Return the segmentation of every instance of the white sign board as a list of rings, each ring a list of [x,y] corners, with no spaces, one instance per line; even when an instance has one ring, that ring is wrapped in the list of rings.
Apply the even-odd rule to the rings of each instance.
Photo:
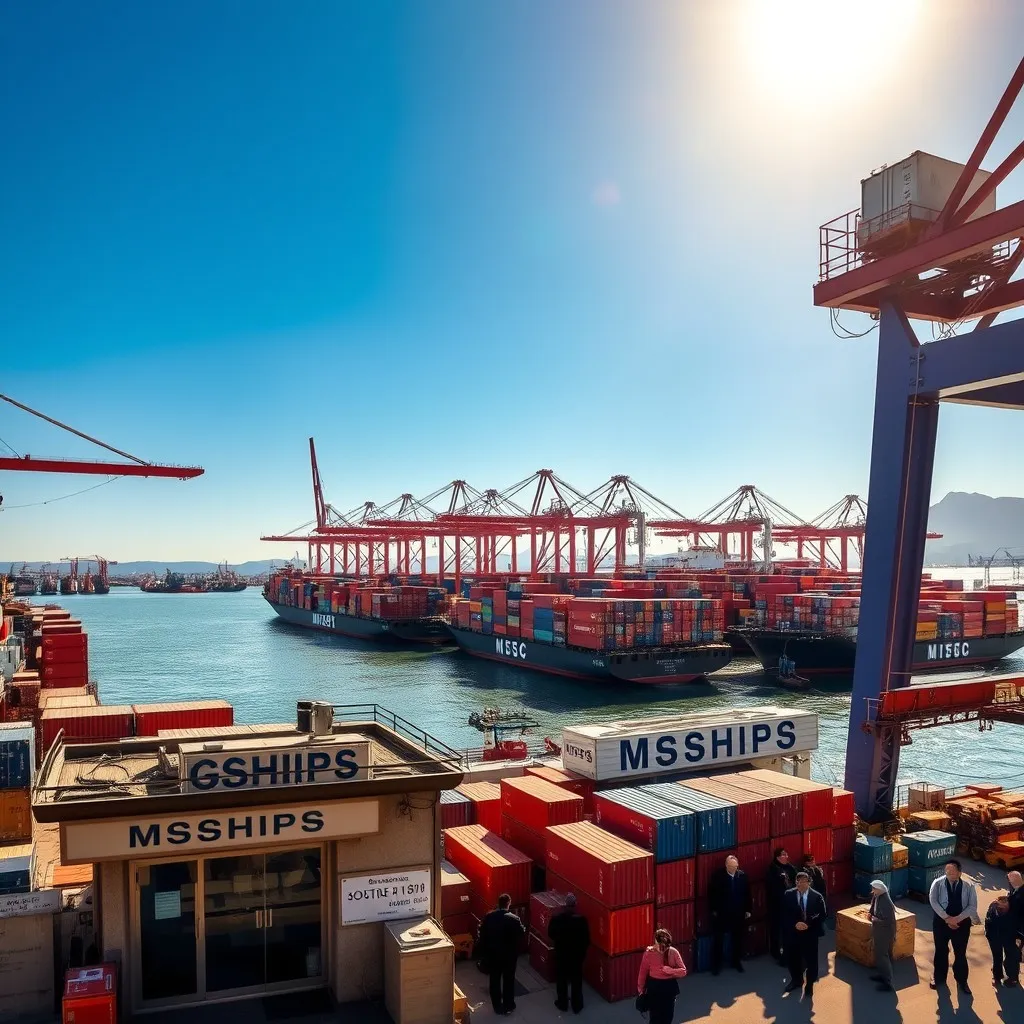
[[[189,791],[196,792],[276,788],[286,786],[362,781],[367,778],[371,757],[371,742],[365,738],[340,736],[328,743],[309,745],[305,738],[287,745],[282,741],[254,748],[250,740],[181,744],[179,750]],[[207,750],[208,746],[220,746],[220,750]]]
[[[683,715],[668,719],[563,729],[562,762],[567,770],[594,780],[640,777],[691,771],[811,751],[818,747],[818,721],[816,713],[793,709],[758,708],[736,709],[726,713]]]
[[[431,911],[431,870],[423,869],[364,876],[342,878],[341,921],[343,926],[429,915]]]
[[[180,815],[138,819],[127,818],[96,822],[68,822],[61,825],[63,864],[90,863],[106,859],[141,858],[273,844],[317,843],[330,839],[368,835],[379,832],[379,806],[376,800],[352,800],[317,804],[288,805],[230,810],[212,810],[206,813],[188,812]]]
[[[14,917],[51,913],[56,913],[61,907],[61,891],[54,889],[36,892],[0,895],[0,919]]]

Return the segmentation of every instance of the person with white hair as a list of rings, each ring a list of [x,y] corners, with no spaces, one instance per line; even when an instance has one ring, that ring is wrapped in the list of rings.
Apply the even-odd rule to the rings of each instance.
[[[977,894],[974,884],[962,875],[962,866],[959,860],[951,858],[944,864],[944,874],[933,881],[929,893],[929,900],[933,913],[934,961],[934,974],[929,985],[934,990],[945,985],[949,966],[949,946],[953,949],[953,976],[961,992],[966,995],[971,995],[968,979],[969,966],[966,954],[972,924],[979,923]]]
[[[1014,870],[1008,873],[1007,878],[1009,889],[1009,897],[1010,908],[1016,923],[1018,936],[1024,939],[1024,878],[1020,871]]]
[[[869,912],[876,973],[871,979],[876,982],[878,991],[894,991],[892,954],[896,936],[896,909],[886,884],[880,880],[876,880],[871,883],[872,894]]]

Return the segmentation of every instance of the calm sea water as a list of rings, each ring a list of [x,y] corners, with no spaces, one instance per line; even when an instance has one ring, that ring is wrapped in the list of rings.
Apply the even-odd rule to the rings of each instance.
[[[469,713],[487,706],[523,708],[540,722],[537,736],[554,735],[564,725],[686,711],[770,704],[805,707],[820,715],[820,749],[814,759],[814,775],[826,782],[842,782],[851,698],[847,688],[821,688],[797,695],[766,684],[755,661],[737,659],[706,686],[645,689],[573,682],[470,658],[450,648],[431,650],[390,650],[363,642],[327,636],[281,623],[255,587],[237,594],[149,595],[135,589],[114,588],[109,595],[59,598],[62,604],[83,620],[89,636],[91,670],[104,704],[225,697],[235,706],[237,722],[293,721],[297,699],[317,698],[340,704],[379,703],[455,747],[480,746],[481,735],[467,724]],[[1009,785],[1024,784],[1024,730],[998,724],[991,733],[980,734],[976,726],[965,725],[917,732],[901,758],[901,781],[931,781],[948,786],[983,780]],[[1024,659],[1007,659],[998,671],[1024,673]]]

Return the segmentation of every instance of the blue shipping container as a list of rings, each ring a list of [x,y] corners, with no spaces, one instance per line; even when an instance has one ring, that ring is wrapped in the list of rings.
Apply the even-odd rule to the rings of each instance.
[[[736,805],[724,799],[687,789],[676,783],[656,783],[643,787],[643,791],[694,812],[696,816],[697,833],[696,837],[697,851],[704,853],[734,848],[737,842]]]
[[[706,972],[711,970],[711,961],[713,945],[713,939],[710,935],[696,938],[695,949],[695,972]],[[731,963],[731,936],[726,932],[723,943],[723,963]]]
[[[854,849],[854,866],[856,870],[866,872],[889,872],[892,867],[892,844],[886,840],[878,837],[861,835],[856,838]]]
[[[908,867],[909,891],[918,894],[928,895],[933,880],[944,876],[944,865],[927,867],[913,866]]]
[[[906,897],[910,891],[909,874],[910,868],[894,869],[891,873],[892,881],[890,889],[890,894],[893,899],[901,899]]]
[[[0,739],[0,789],[24,789],[31,785],[31,766],[29,739]],[[0,737],[4,736],[4,732],[0,732]]]
[[[655,862],[662,863],[691,857],[695,854],[696,832],[695,816],[693,812],[638,789],[618,789],[599,793],[600,797],[625,807],[651,822],[654,830],[654,843],[653,850]],[[595,805],[595,823],[609,831],[618,834],[614,824],[606,824],[602,819],[600,800]],[[631,834],[622,836],[635,843],[635,837]]]
[[[909,834],[903,838],[903,843],[908,849],[908,859],[910,867],[931,867],[943,865],[946,860],[954,856],[956,844],[956,835],[935,830],[926,830]]]
[[[872,894],[871,883],[876,880],[882,881],[891,892],[893,883],[891,871],[876,872],[854,871],[854,894],[860,897],[870,899]]]

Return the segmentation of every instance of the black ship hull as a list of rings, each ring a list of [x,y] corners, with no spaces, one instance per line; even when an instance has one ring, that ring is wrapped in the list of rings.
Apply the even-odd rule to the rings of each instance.
[[[450,626],[451,633],[462,651],[472,656],[494,661],[516,667],[570,678],[649,685],[681,684],[701,679],[729,664],[733,655],[727,643],[714,643],[675,648],[639,649],[625,653],[601,652],[475,632]]]
[[[451,636],[446,625],[438,619],[386,620],[357,617],[339,613],[321,613],[274,602],[265,597],[267,602],[281,619],[291,624],[305,628],[347,637],[384,642],[426,644],[443,644],[451,641]]]
[[[780,658],[784,656],[795,664],[795,672],[802,675],[813,674],[853,675],[857,640],[842,635],[752,628],[735,630],[767,672],[777,672]],[[1024,647],[1024,632],[969,639],[917,642],[914,647],[912,672],[922,673],[992,665]]]

